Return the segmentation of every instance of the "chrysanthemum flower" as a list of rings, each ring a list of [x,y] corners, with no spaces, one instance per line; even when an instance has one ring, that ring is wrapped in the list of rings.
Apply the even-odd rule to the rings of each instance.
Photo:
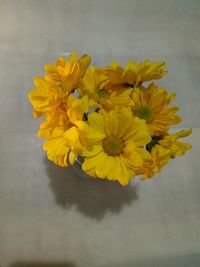
[[[88,112],[92,111],[91,110],[95,111],[93,110],[100,108],[100,105],[96,103],[93,99],[88,99],[90,98],[86,95],[81,98],[77,98],[72,94],[68,97],[67,102],[67,114],[69,118],[69,119],[72,123],[76,124],[76,121],[84,119],[86,119]]]
[[[47,113],[45,121],[41,122],[40,127],[40,129],[38,133],[38,136],[44,138],[53,138],[58,137],[64,134],[64,132],[71,128],[71,127],[75,125],[78,120],[82,120],[84,118],[84,114],[88,112],[91,108],[96,108],[98,107],[96,103],[88,98],[89,97],[85,96],[81,98],[77,98],[73,95],[72,94],[68,97],[66,105],[64,106],[62,110],[59,110],[52,113],[52,112]]]
[[[181,138],[186,137],[192,133],[192,129],[191,128],[187,130],[182,130],[178,132],[172,134],[168,134],[166,135],[159,141],[159,145],[160,145],[165,149],[169,149],[170,151],[170,158],[173,158],[177,156],[181,156],[185,154],[187,150],[191,149],[191,144],[185,143],[178,141],[180,137]]]
[[[143,164],[143,166],[139,168],[135,171],[137,175],[142,175],[141,181],[142,180],[146,180],[144,179],[152,178],[155,174],[160,172],[162,170],[163,166],[167,164],[169,162],[170,158],[170,151],[157,144],[152,148],[150,152],[146,151],[146,157],[144,157]]]
[[[182,130],[173,134],[167,134],[163,136],[153,136],[151,142],[146,145],[146,148],[149,154],[150,155],[146,154],[145,158],[144,156],[144,161],[143,166],[136,171],[137,174],[141,174],[143,175],[142,180],[153,177],[156,173],[160,172],[164,165],[166,165],[169,161],[169,160],[174,158],[177,156],[181,156],[185,154],[187,150],[191,149],[191,145],[186,143],[180,142],[179,139],[187,136],[191,134],[192,130],[193,129],[189,129],[187,130]]]
[[[40,129],[37,136],[47,139],[44,144],[44,150],[46,150],[48,159],[61,166],[67,166],[68,161],[73,164],[77,156],[81,153],[82,149],[82,144],[84,137],[83,133],[81,136],[78,129],[76,126],[76,122],[83,119],[84,113],[86,113],[92,108],[97,107],[95,102],[89,100],[87,96],[79,99],[72,95],[71,94],[68,98],[65,110],[59,111],[52,113],[47,113],[45,121],[41,122]]]
[[[72,122],[70,121],[68,116],[66,112],[57,111],[57,112],[47,114],[45,120],[41,122],[40,126],[40,130],[38,132],[38,137],[47,139],[59,137],[63,135],[67,130],[73,126]]]
[[[91,59],[88,55],[84,55],[79,59],[77,59],[77,54],[75,50],[70,56],[68,60],[67,60],[63,57],[61,57],[57,60],[56,65],[51,65],[49,64],[45,65],[46,74],[44,79],[50,82],[56,82],[57,85],[60,86],[65,93],[65,95],[69,95],[75,88],[77,88],[81,78],[83,78],[87,68],[90,63]]]
[[[61,57],[57,60],[56,65],[49,65],[49,64],[45,66],[46,73],[44,78],[36,77],[34,81],[35,87],[36,88],[29,93],[29,99],[34,109],[34,116],[39,117],[44,115],[48,112],[62,108],[63,101],[65,105],[66,98],[77,86],[78,88],[79,83],[85,72],[90,62],[90,57],[86,55],[82,56],[78,61],[77,56],[75,51],[74,51],[67,62],[65,58]]]
[[[133,178],[135,174],[134,169],[143,165],[143,153],[145,153],[143,146],[150,142],[151,138],[146,125],[145,121],[138,118],[134,118],[129,110],[125,109],[121,112],[111,111],[107,113],[102,110],[98,113],[93,113],[89,114],[87,123],[82,123],[79,127],[81,132],[83,131],[87,137],[87,141],[83,144],[87,147],[83,150],[82,154],[85,158],[82,168],[85,172],[92,176],[102,178],[102,179],[117,180],[120,184],[124,185],[128,184],[129,178]],[[91,144],[93,145],[92,149],[87,149]]]
[[[130,105],[131,101],[130,94],[131,90],[130,89],[126,90],[127,91],[123,90],[114,91],[107,86],[109,82],[108,78],[105,74],[105,70],[103,69],[91,67],[86,73],[80,85],[79,90],[80,95],[88,95],[89,98],[94,100],[97,103],[105,110],[107,111],[117,109],[121,109],[122,107]]]
[[[67,130],[64,134],[58,137],[48,139],[44,142],[43,149],[47,151],[47,155],[48,159],[52,161],[56,164],[62,167],[66,167],[69,163],[73,164],[78,156],[81,152],[83,148],[81,138],[84,136],[80,136],[80,134],[78,128],[74,126],[73,126]]]
[[[152,134],[163,132],[167,132],[170,125],[177,124],[181,122],[181,118],[174,114],[180,109],[177,107],[169,107],[170,102],[175,98],[176,94],[168,94],[164,88],[158,88],[158,86],[153,83],[146,88],[142,87],[137,89],[132,93],[133,105],[133,111],[134,115],[146,120],[148,126]]]
[[[126,88],[132,87],[132,88],[136,87],[144,82],[152,80],[156,80],[161,78],[168,72],[164,69],[166,65],[164,61],[151,63],[150,59],[145,61],[141,63],[134,62],[136,61],[128,61],[124,68],[120,66],[117,62],[113,62],[112,61],[111,66],[107,67],[107,74],[109,78],[111,85],[112,86],[117,89],[121,88],[125,89]]]

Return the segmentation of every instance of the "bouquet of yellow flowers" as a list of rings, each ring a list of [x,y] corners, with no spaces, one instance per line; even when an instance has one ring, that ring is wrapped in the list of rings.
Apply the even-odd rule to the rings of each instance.
[[[154,83],[146,84],[150,81],[160,79],[167,73],[164,62],[152,62],[148,60],[138,63],[129,60],[124,67],[114,61],[110,65],[102,68],[92,67],[88,68],[91,60],[87,54],[78,59],[75,50],[67,60],[63,57],[59,57],[54,65],[45,65],[45,77],[36,77],[34,81],[35,87],[29,94],[29,99],[34,109],[34,118],[44,116],[45,120],[41,123],[38,136],[46,139],[43,146],[49,160],[60,166],[65,167],[76,162],[79,156],[83,159],[82,170],[90,176],[103,179],[116,180],[122,185],[127,185],[130,179],[138,175],[143,179],[148,179],[161,170],[163,166],[176,157],[182,155],[191,148],[190,144],[180,142],[179,138],[188,136],[192,131],[191,129],[179,131],[175,133],[169,133],[170,126],[181,122],[181,118],[177,115],[178,107],[170,106],[171,101],[175,98],[176,94],[167,92],[165,88],[159,86]]]

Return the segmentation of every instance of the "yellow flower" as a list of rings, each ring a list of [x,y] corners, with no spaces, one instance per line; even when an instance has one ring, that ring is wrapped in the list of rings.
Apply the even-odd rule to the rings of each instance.
[[[68,98],[65,110],[61,111],[51,112],[47,113],[45,121],[41,122],[40,129],[37,136],[47,139],[44,144],[44,150],[46,150],[48,159],[61,166],[68,166],[67,157],[70,164],[73,164],[77,156],[81,153],[82,149],[82,141],[84,137],[83,133],[80,137],[79,131],[76,126],[77,121],[82,120],[85,112],[87,115],[87,113],[91,107],[97,107],[95,102],[89,100],[87,96],[85,96],[81,99],[77,99],[72,93]]]
[[[76,51],[74,51],[70,56],[68,60],[66,61],[65,57],[60,57],[57,61],[55,66],[49,64],[45,65],[46,74],[44,79],[50,82],[56,82],[57,85],[60,86],[65,93],[65,95],[69,95],[75,88],[77,88],[81,78],[83,78],[87,68],[90,63],[91,59],[88,55],[83,55],[78,61]]]
[[[111,111],[107,113],[102,110],[98,113],[93,113],[89,114],[87,123],[82,122],[79,126],[80,131],[84,133],[87,138],[84,146],[87,148],[83,150],[82,154],[85,158],[82,168],[86,173],[92,176],[101,178],[103,179],[116,180],[123,185],[128,185],[129,178],[133,178],[135,174],[134,169],[143,165],[143,156],[144,150],[142,147],[148,143],[151,139],[145,121],[138,118],[134,118],[129,110],[125,109],[121,112]],[[93,145],[91,150],[91,144]],[[88,145],[90,149],[87,149]]]
[[[92,110],[96,109],[100,107],[93,99],[89,99],[87,95],[86,95],[81,98],[77,98],[72,94],[70,94],[67,100],[67,114],[69,118],[72,123],[76,124],[76,121],[81,120],[86,118],[83,116],[87,116],[87,113],[91,110]]]
[[[175,114],[179,108],[177,107],[169,107],[170,102],[174,99],[176,95],[175,93],[171,94],[167,93],[164,88],[159,88],[153,83],[146,88],[142,87],[137,89],[132,93],[133,105],[133,111],[134,115],[146,120],[148,126],[152,134],[156,134],[168,131],[170,125],[177,124],[181,122],[181,118]]]
[[[150,143],[146,145],[147,152],[145,157],[142,158],[144,158],[144,162],[143,166],[136,171],[137,174],[141,174],[143,175],[142,179],[144,180],[145,179],[150,178],[156,173],[160,172],[164,165],[166,165],[169,161],[169,160],[174,158],[177,156],[181,156],[185,154],[188,149],[191,149],[191,145],[189,144],[178,141],[179,138],[185,137],[192,133],[192,129],[187,129],[189,130],[183,130],[173,134],[167,134],[163,136],[153,136],[151,141]]]
[[[43,149],[47,151],[47,155],[48,159],[52,161],[56,164],[62,167],[67,167],[68,163],[73,164],[75,161],[77,157],[81,152],[83,148],[81,140],[82,137],[80,135],[77,127],[73,126],[74,127],[69,128],[64,134],[58,137],[48,139],[44,142]]]
[[[53,112],[50,112],[46,114],[46,120],[40,123],[40,129],[38,133],[38,137],[47,138],[54,138],[62,136],[65,132],[73,126],[76,125],[76,122],[83,119],[84,118],[84,114],[87,114],[90,109],[90,108],[94,108],[98,107],[96,103],[91,100],[86,96],[85,96],[81,98],[77,98],[72,94],[68,97],[67,101],[66,106],[61,110]]]
[[[144,157],[143,166],[137,169],[136,172],[137,175],[142,175],[141,181],[146,179],[151,178],[157,173],[160,172],[164,165],[165,165],[169,162],[170,158],[170,153],[169,149],[165,149],[161,146],[157,144],[153,147],[152,148],[150,152],[146,151],[146,157]]]
[[[114,87],[119,88],[136,87],[144,82],[152,80],[156,80],[161,78],[168,72],[164,69],[166,65],[164,61],[151,63],[151,61],[149,60],[145,60],[144,62],[138,63],[134,61],[128,61],[126,65],[123,69],[117,62],[113,62],[112,61],[111,66],[107,67],[107,72],[110,82]]]
[[[105,70],[97,68],[91,67],[86,73],[79,88],[80,95],[88,95],[89,98],[94,100],[97,103],[105,110],[107,111],[116,109],[118,110],[122,108],[123,107],[130,105],[131,101],[130,97],[129,97],[131,90],[132,89],[114,91],[107,87],[108,82],[109,82],[108,78],[105,74]]]
[[[180,138],[186,137],[192,133],[192,129],[191,128],[187,130],[182,130],[173,134],[169,134],[164,136],[159,142],[159,143],[163,148],[171,150],[170,151],[170,158],[173,158],[177,156],[181,156],[185,154],[187,150],[191,149],[191,144],[185,143],[178,141],[179,137]]]
[[[37,118],[44,115],[48,112],[52,110],[58,109],[61,107],[64,100],[65,95],[61,88],[56,87],[56,84],[52,82],[51,83],[40,77],[35,77],[34,82],[36,88],[29,93],[29,99],[34,109],[34,111],[33,116]]]
[[[78,87],[79,83],[83,76],[90,62],[90,57],[86,55],[82,56],[78,61],[76,58],[76,52],[74,51],[67,62],[62,56],[58,59],[55,66],[49,64],[45,66],[46,73],[44,78],[36,77],[34,81],[35,87],[36,88],[29,93],[29,99],[34,108],[34,112],[33,114],[36,118],[44,115],[48,112],[54,110],[62,109],[63,103],[65,106],[66,98],[67,96]]]
[[[48,138],[54,138],[62,136],[64,133],[66,131],[73,126],[73,125],[69,119],[66,112],[65,112],[57,111],[59,112],[49,113],[46,116],[46,117],[45,121],[42,121],[40,125],[40,129],[38,132],[38,137],[50,139]]]

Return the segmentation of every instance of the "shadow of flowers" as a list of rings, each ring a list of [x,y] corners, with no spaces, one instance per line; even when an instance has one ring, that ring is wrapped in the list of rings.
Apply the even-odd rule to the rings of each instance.
[[[78,164],[76,164],[67,168],[63,168],[56,165],[44,158],[44,162],[46,170],[46,174],[49,180],[50,186],[54,194],[56,203],[64,208],[69,208],[74,205],[78,211],[82,213],[88,217],[95,218],[98,220],[102,219],[107,212],[116,213],[120,212],[123,206],[131,203],[132,201],[137,199],[137,185],[130,185],[123,187],[117,182],[92,178],[83,173],[80,168]]]

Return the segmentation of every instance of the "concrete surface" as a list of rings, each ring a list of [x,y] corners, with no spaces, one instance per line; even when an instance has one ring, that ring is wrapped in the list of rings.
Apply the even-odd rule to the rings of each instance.
[[[130,0],[116,1],[106,0],[68,0],[64,1],[58,0],[17,0],[0,0],[0,158],[0,266],[5,267],[158,267],[200,267],[200,177],[199,168],[200,146],[200,90],[199,86],[200,54],[200,0]],[[93,62],[100,65],[107,64],[111,58],[123,62],[132,57],[139,61],[148,58],[155,60],[167,60],[169,75],[159,83],[177,93],[177,104],[181,106],[181,114],[185,120],[180,128],[193,127],[195,132],[187,140],[193,144],[193,149],[185,156],[170,163],[161,174],[151,181],[133,183],[128,187],[122,189],[119,185],[79,177],[74,169],[65,170],[48,163],[42,150],[42,141],[35,136],[40,122],[32,119],[32,109],[27,99],[27,92],[33,88],[33,77],[41,74],[45,63],[52,63],[58,55],[75,49],[80,53],[88,53],[93,55]]]

